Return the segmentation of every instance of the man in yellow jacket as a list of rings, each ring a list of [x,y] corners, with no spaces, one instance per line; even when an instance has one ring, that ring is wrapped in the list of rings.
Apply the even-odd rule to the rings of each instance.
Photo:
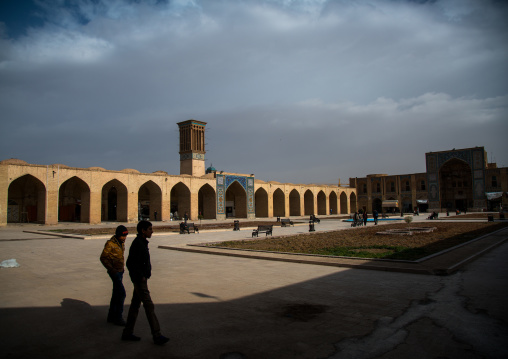
[[[106,269],[113,283],[113,289],[107,321],[116,325],[125,326],[125,322],[123,318],[123,308],[126,295],[125,289],[123,285],[124,263],[125,241],[128,234],[128,230],[125,226],[121,225],[117,227],[115,234],[111,239],[107,241],[100,257],[100,260]]]

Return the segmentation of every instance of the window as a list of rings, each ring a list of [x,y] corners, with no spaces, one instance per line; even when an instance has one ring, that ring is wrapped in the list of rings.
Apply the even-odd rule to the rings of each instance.
[[[496,176],[492,176],[492,187],[497,187],[497,178]]]
[[[422,180],[421,183],[421,189],[422,191],[426,189],[426,187],[425,180]]]
[[[410,185],[409,181],[406,181],[405,184],[405,189],[406,191],[410,191]]]
[[[363,193],[367,193],[367,184],[363,184]]]
[[[379,192],[377,193],[381,192],[381,188],[380,183],[377,183],[376,188],[376,192]]]
[[[394,182],[390,182],[390,192],[395,192],[395,184]]]

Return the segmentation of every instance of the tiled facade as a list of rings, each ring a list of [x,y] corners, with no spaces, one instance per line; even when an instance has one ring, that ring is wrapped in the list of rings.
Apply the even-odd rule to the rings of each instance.
[[[420,211],[443,211],[450,210],[473,211],[496,210],[508,207],[508,168],[499,168],[494,164],[488,164],[484,147],[426,153],[426,172],[411,174],[390,176],[383,174],[369,175],[363,178],[350,178],[350,186],[357,188],[358,208],[364,208],[370,212],[374,209],[381,211],[413,212],[417,207]]]

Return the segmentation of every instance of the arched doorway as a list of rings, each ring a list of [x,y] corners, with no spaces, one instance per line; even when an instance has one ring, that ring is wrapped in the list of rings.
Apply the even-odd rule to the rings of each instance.
[[[258,217],[268,217],[268,195],[265,189],[261,188],[259,188],[255,193],[255,216]]]
[[[341,192],[340,197],[340,213],[343,214],[348,214],[348,207],[347,203],[348,199],[346,194],[345,192]]]
[[[284,192],[279,188],[274,191],[273,196],[273,215],[276,217],[284,217],[285,215],[285,199]]]
[[[320,191],[317,196],[317,209],[318,215],[326,215],[326,196],[323,191]]]
[[[401,206],[403,213],[411,213],[413,212],[412,205],[412,201],[410,197],[403,197],[402,200],[402,204]]]
[[[332,191],[330,194],[329,198],[329,202],[330,214],[338,214],[338,202],[337,195],[336,193]]]
[[[216,197],[214,189],[208,184],[204,184],[200,189],[198,193],[198,213],[205,219],[216,219]]]
[[[473,206],[473,190],[472,171],[470,166],[464,161],[454,158],[445,163],[439,170],[439,182],[441,207],[453,211],[457,209],[464,210]]]
[[[125,185],[115,178],[104,185],[102,191],[102,221],[115,221],[126,222],[128,221],[127,198],[127,189]]]
[[[382,212],[382,200],[378,198],[375,198],[372,203],[372,208],[373,212],[375,209],[380,215]]]
[[[191,210],[190,190],[186,185],[179,181],[171,190],[170,195],[170,199],[171,213],[173,214],[173,218],[180,219],[184,218],[186,213],[190,220]]]
[[[148,181],[139,188],[138,195],[138,220],[145,219],[155,221],[160,221],[162,216],[162,192],[159,186],[152,181]]]
[[[356,195],[353,191],[350,196],[350,213],[353,213],[357,211],[356,199]]]
[[[247,218],[247,206],[246,191],[239,182],[235,180],[229,186],[226,191],[226,217]]]
[[[311,190],[307,190],[304,194],[304,215],[311,215],[315,214],[314,209],[314,196]]]
[[[296,189],[293,189],[290,193],[289,198],[290,216],[300,216],[301,214],[300,194],[299,193]]]
[[[59,190],[59,203],[58,220],[64,222],[76,222],[89,223],[90,219],[90,190],[88,185],[81,179],[75,176],[62,183]]]
[[[26,222],[32,222],[45,223],[46,211],[46,189],[43,183],[33,176],[27,174],[11,182],[8,189],[7,223]]]

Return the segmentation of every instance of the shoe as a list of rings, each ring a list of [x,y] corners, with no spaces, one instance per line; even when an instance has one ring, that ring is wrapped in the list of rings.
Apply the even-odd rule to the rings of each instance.
[[[170,339],[162,335],[160,335],[158,336],[153,338],[154,344],[159,345],[163,345],[169,341]]]
[[[121,340],[126,341],[140,341],[141,338],[132,334],[122,334]]]

